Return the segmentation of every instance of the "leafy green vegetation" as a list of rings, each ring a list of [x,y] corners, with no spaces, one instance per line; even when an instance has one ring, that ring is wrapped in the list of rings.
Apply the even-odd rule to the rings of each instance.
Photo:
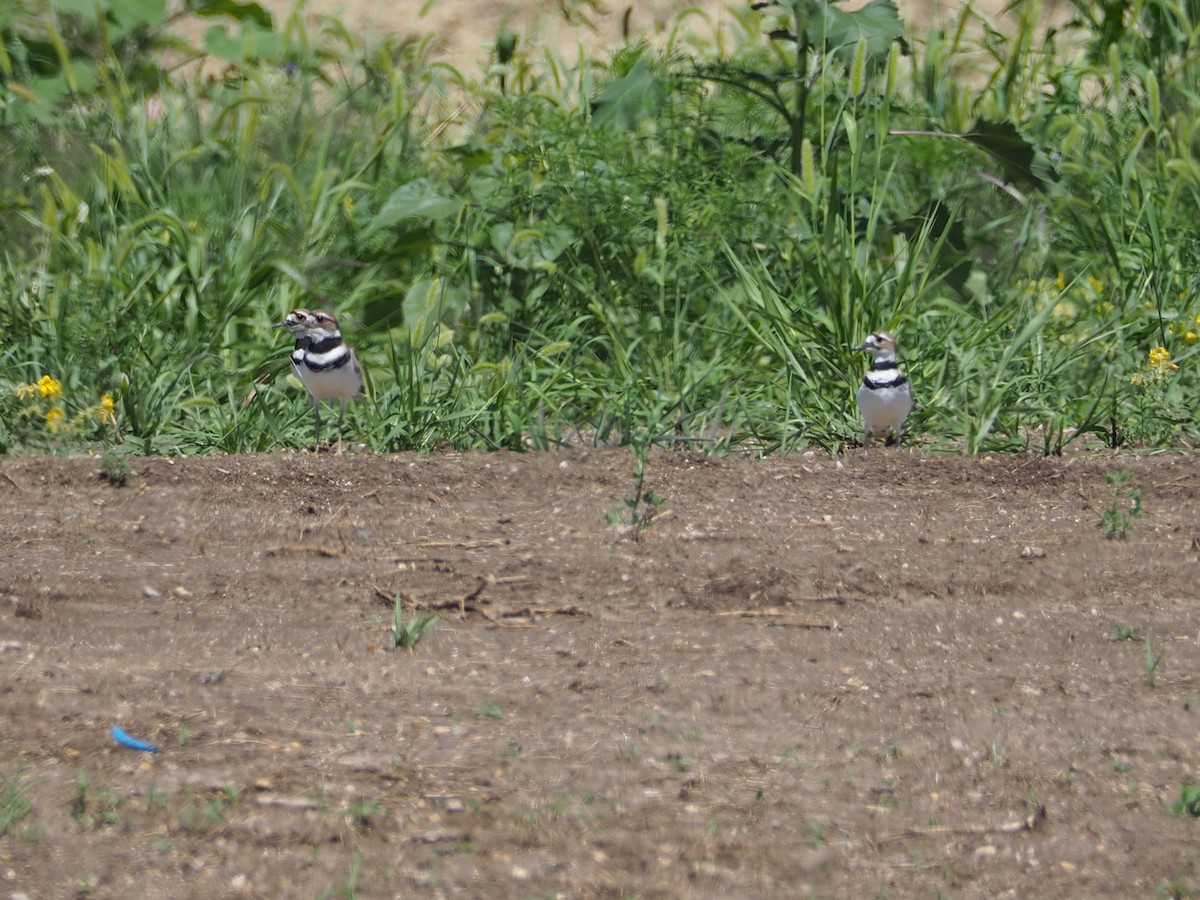
[[[1053,454],[1083,436],[1110,446],[1163,447],[1196,440],[1200,306],[1191,251],[1200,236],[1200,170],[1193,156],[1200,115],[1192,99],[1200,85],[1199,23],[1191,6],[1151,0],[1130,13],[1096,0],[1074,0],[1072,20],[1053,31],[1039,27],[1040,3],[1017,0],[1001,29],[967,6],[951,30],[911,34],[889,0],[850,12],[818,0],[734,6],[716,34],[692,37],[681,19],[660,48],[634,42],[577,62],[502,32],[488,65],[473,73],[430,58],[421,41],[358,39],[335,19],[274,21],[259,5],[187,1],[182,13],[212,20],[200,48],[172,36],[163,3],[126,0],[56,6],[25,0],[0,11],[0,328],[0,453],[52,452],[126,445],[137,453],[245,452],[306,444],[307,401],[287,376],[289,347],[269,326],[294,306],[334,309],[367,368],[369,398],[352,405],[346,434],[376,450],[545,447],[575,438],[675,446],[839,449],[859,439],[852,394],[862,368],[849,349],[875,328],[896,331],[918,402],[907,431],[931,447],[973,452],[1031,447]]]
[[[631,495],[607,514],[607,519],[610,524],[628,526],[630,539],[639,541],[643,532],[649,527],[658,508],[665,502],[665,498],[646,486],[646,471],[648,446],[652,438],[647,432],[631,437],[630,445],[634,455],[634,464]]]
[[[1141,490],[1128,485],[1133,476],[1127,469],[1105,474],[1105,482],[1110,486],[1111,498],[1109,505],[1102,510],[1102,516],[1099,525],[1109,539],[1122,539],[1126,537],[1134,519],[1142,517]]]
[[[1178,815],[1188,815],[1194,818],[1200,818],[1200,780],[1192,782],[1184,782],[1181,787],[1180,798],[1173,807],[1173,812]]]

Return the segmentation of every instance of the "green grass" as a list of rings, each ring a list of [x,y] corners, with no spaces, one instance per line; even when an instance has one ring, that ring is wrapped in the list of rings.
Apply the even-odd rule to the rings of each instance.
[[[0,773],[0,835],[7,835],[14,826],[33,811],[27,796],[29,784],[24,779],[23,766],[18,766],[11,776]]]
[[[1153,688],[1164,657],[1164,653],[1155,654],[1152,644],[1150,632],[1147,631],[1144,641],[1144,661],[1145,669],[1149,686]]]
[[[356,854],[351,864],[350,872],[344,884],[337,885],[321,892],[320,897],[324,900],[331,898],[339,897],[345,900],[354,900],[357,896],[357,883],[362,863],[362,855]]]
[[[427,634],[436,626],[439,617],[435,614],[423,613],[405,619],[403,608],[403,597],[398,591],[394,597],[392,640],[393,648],[401,647],[411,650]]]
[[[1184,782],[1181,787],[1180,798],[1173,808],[1173,812],[1178,815],[1188,815],[1194,818],[1200,818],[1200,781]]]
[[[0,24],[0,328],[0,453],[106,452],[105,477],[120,483],[122,453],[250,452],[308,445],[310,407],[287,375],[288,340],[268,327],[295,305],[334,309],[367,368],[369,396],[351,405],[345,437],[379,451],[551,446],[574,438],[709,450],[842,449],[860,439],[852,395],[863,364],[849,349],[875,328],[894,330],[918,400],[905,433],[927,448],[970,453],[1028,448],[1055,454],[1080,438],[1130,448],[1187,445],[1200,437],[1200,275],[1185,263],[1200,234],[1200,176],[1191,152],[1200,129],[1200,64],[1193,10],[1153,0],[1117,23],[1100,3],[1076,0],[1074,22],[1052,34],[1037,29],[1038,3],[1016,0],[1004,29],[985,29],[969,5],[947,31],[905,32],[909,54],[893,39],[905,29],[893,15],[825,19],[818,0],[754,10],[734,4],[717,38],[689,37],[683,20],[660,49],[636,42],[570,63],[549,47],[499,42],[493,64],[474,73],[426,58],[424,43],[351,36],[334,18],[265,23],[252,55],[236,28],[199,49],[231,67],[215,81],[165,66],[153,4],[105,0],[110,28],[99,29],[93,11],[42,18],[28,0]],[[112,24],[142,17],[152,39]],[[60,47],[54,59],[29,57],[40,46]]]

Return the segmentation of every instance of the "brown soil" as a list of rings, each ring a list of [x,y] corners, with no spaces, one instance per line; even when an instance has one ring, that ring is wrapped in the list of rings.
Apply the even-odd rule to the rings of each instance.
[[[5,897],[434,896],[995,896],[1145,897],[1164,885],[1200,890],[1196,820],[1170,812],[1184,782],[1199,778],[1200,696],[1196,584],[1200,569],[1200,456],[948,459],[887,450],[835,459],[809,454],[761,460],[653,454],[647,485],[667,499],[637,542],[605,517],[631,493],[631,453],[610,448],[530,455],[340,456],[301,454],[134,461],[127,487],[109,486],[96,459],[0,460],[0,775],[19,779],[32,810],[0,839],[0,886]],[[1103,474],[1127,468],[1146,505],[1125,540],[1108,540],[1096,525],[1110,494]],[[391,594],[400,590],[409,610],[438,608],[438,625],[411,650],[390,651]],[[111,725],[163,747],[155,757],[117,746]],[[1143,634],[1163,660],[1151,680]],[[1137,631],[1133,640],[1111,641],[1114,624]]]

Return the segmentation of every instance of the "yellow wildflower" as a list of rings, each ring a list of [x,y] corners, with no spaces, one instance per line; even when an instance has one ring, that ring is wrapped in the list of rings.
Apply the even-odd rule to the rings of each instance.
[[[38,389],[42,398],[57,398],[62,396],[62,386],[60,382],[48,375],[43,375],[37,384]]]
[[[45,415],[45,425],[50,432],[55,433],[63,430],[67,427],[65,410],[61,407],[56,406],[47,411]]]
[[[1056,284],[1057,289],[1060,293],[1065,290],[1066,284],[1064,273],[1060,271],[1057,273]]]
[[[1104,292],[1104,284],[1099,279],[1094,276],[1090,276],[1088,279],[1088,284],[1097,295],[1102,295]]]
[[[1167,372],[1178,370],[1178,365],[1170,361],[1170,353],[1163,347],[1154,347],[1149,352],[1149,363],[1152,368],[1156,370],[1156,380],[1162,378]]]
[[[1200,314],[1197,314],[1196,318],[1195,320],[1197,324],[1200,324]]]
[[[96,411],[101,422],[107,424],[116,425],[114,403],[112,394],[106,393],[101,396]]]
[[[26,399],[34,397],[39,393],[37,384],[22,384],[13,389],[16,396],[21,399]]]
[[[1193,331],[1188,331],[1185,335],[1185,341],[1189,343],[1194,343],[1197,339],[1197,333]]]

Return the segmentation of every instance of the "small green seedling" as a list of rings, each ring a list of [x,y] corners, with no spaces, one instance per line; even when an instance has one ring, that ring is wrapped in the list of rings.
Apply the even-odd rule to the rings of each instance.
[[[630,529],[630,536],[635,542],[639,541],[642,534],[650,525],[658,509],[666,499],[645,487],[646,477],[647,443],[644,439],[631,446],[636,461],[633,473],[632,496],[625,498],[623,502],[608,513],[607,518],[610,525],[628,525]]]
[[[1105,639],[1110,642],[1122,642],[1138,639],[1139,635],[1136,630],[1114,622],[1109,633]]]
[[[368,800],[360,797],[351,802],[340,814],[355,828],[364,831],[369,830],[373,825],[377,816],[381,814],[381,803],[376,800]]]
[[[406,621],[403,610],[403,599],[401,594],[397,591],[394,601],[394,620],[392,634],[393,648],[402,647],[411,650],[436,624],[439,617],[435,614],[422,613]]]
[[[19,765],[16,771],[10,778],[0,772],[0,837],[8,832],[12,826],[31,812],[32,808],[27,797],[28,783],[23,782],[23,767]]]
[[[1148,680],[1150,687],[1154,687],[1157,673],[1163,658],[1164,653],[1155,654],[1152,647],[1151,636],[1148,630],[1144,643],[1145,649],[1145,667]]]
[[[88,806],[88,794],[89,780],[85,770],[80,770],[75,778],[76,791],[70,807],[72,818],[81,823],[86,815]]]
[[[1182,785],[1180,798],[1174,806],[1172,811],[1177,815],[1185,814],[1194,818],[1200,818],[1200,779],[1193,782],[1186,782]]]
[[[1108,539],[1122,539],[1126,537],[1133,519],[1142,517],[1141,489],[1133,487],[1125,487],[1132,478],[1132,474],[1126,469],[1103,476],[1111,489],[1111,503],[1102,511],[1102,518],[1099,524]]]
[[[126,484],[129,473],[128,457],[125,451],[111,446],[107,446],[102,450],[101,461],[101,475],[112,487],[120,487]]]

